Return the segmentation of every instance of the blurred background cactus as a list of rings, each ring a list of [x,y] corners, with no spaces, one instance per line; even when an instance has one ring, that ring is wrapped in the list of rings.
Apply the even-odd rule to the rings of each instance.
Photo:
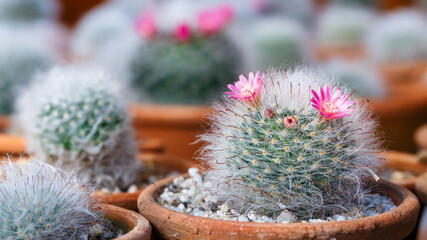
[[[127,103],[124,97],[126,93],[122,85],[98,67],[89,65],[76,65],[65,67],[57,67],[43,74],[38,75],[29,88],[25,90],[17,103],[15,118],[19,129],[21,127],[28,139],[28,149],[41,159],[50,163],[57,163],[62,167],[80,169],[82,182],[95,184],[99,187],[105,187],[111,190],[118,188],[125,189],[136,182],[141,166],[135,160],[137,150],[129,117],[127,113]]]
[[[266,69],[270,67],[274,67],[283,66],[287,68],[291,68],[300,64],[308,60],[308,49],[307,34],[303,26],[293,20],[281,17],[277,17],[273,18],[265,18],[258,21],[250,27],[245,41],[247,41],[244,59],[247,61],[250,69]]]
[[[101,222],[99,207],[91,196],[91,189],[86,186],[80,184],[77,180],[76,176],[69,174],[45,163],[33,160],[22,166],[16,164],[11,162],[5,162],[0,165],[0,218],[3,220],[0,228],[0,239],[80,239],[88,236],[91,232],[91,228],[96,224]]]
[[[49,46],[46,46],[45,38],[41,36],[40,31],[32,31],[32,36],[30,37],[26,34],[30,30],[25,27],[12,25],[1,25],[0,28],[0,114],[10,114],[12,111],[14,102],[19,89],[20,88],[28,84],[35,73],[46,69],[52,65],[58,58],[58,53]]]
[[[366,63],[362,62],[355,62],[347,61],[343,59],[335,59],[328,62],[322,63],[320,67],[323,71],[329,75],[334,76],[334,80],[336,80],[336,82],[356,91],[358,91],[356,95],[364,97],[381,98],[385,96],[386,92],[384,80],[379,75],[372,66]]]
[[[51,18],[56,17],[58,8],[56,1],[52,0],[2,0],[0,3],[0,22],[27,22],[41,19],[46,18]]]
[[[427,29],[427,25],[425,16],[413,10],[402,10],[391,13],[380,19],[379,19],[377,23],[371,26],[370,31],[367,37],[366,42],[371,58],[376,61],[383,62],[392,62],[411,61],[424,60],[427,56],[427,32],[424,30]]]
[[[367,30],[374,18],[373,12],[367,9],[361,7],[341,5],[332,5],[323,10],[323,11],[319,17],[317,24],[316,34],[318,42],[321,46],[332,47],[348,47],[357,46],[362,44]]]
[[[232,20],[233,10],[227,6],[221,6],[213,8],[206,8],[189,1],[175,1],[160,6],[155,10],[144,12],[137,23],[137,30],[141,37],[140,43],[131,56],[130,67],[130,79],[134,87],[140,91],[142,96],[148,96],[149,101],[158,103],[181,104],[203,104],[218,93],[225,82],[236,75],[239,69],[239,53],[234,44],[224,31],[225,26]]]
[[[270,216],[277,217],[284,211],[290,212],[300,220],[307,220],[311,218],[323,218],[344,212],[357,211],[363,204],[365,195],[374,182],[368,180],[377,178],[374,172],[380,163],[378,153],[379,139],[375,134],[376,122],[371,118],[371,114],[364,105],[350,101],[351,97],[348,90],[337,88],[335,84],[326,77],[304,68],[295,70],[267,72],[265,76],[251,73],[248,80],[241,75],[239,82],[228,86],[233,92],[227,92],[230,96],[214,106],[216,112],[211,118],[211,130],[201,136],[200,140],[206,143],[199,160],[207,164],[206,181],[212,194],[220,201],[227,202],[243,212],[253,211]]]

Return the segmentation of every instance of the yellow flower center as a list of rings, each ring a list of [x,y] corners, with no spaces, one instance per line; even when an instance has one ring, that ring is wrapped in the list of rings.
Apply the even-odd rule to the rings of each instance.
[[[339,110],[339,108],[334,104],[330,102],[324,102],[323,105],[323,112],[326,114],[334,114],[338,112]]]
[[[254,87],[250,85],[246,85],[246,86],[242,88],[241,92],[242,96],[244,96],[246,98],[252,97],[255,92],[255,91]]]

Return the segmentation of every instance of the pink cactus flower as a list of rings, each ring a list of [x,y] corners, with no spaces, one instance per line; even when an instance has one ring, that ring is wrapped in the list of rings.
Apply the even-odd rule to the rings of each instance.
[[[248,80],[244,77],[246,76],[240,75],[239,79],[241,79],[233,85],[229,83],[228,88],[233,91],[231,92],[227,92],[225,93],[230,95],[229,97],[231,98],[243,100],[248,102],[252,102],[258,99],[263,84],[263,80],[264,74],[259,75],[259,70],[254,76],[253,72],[249,73],[249,80]]]
[[[345,116],[350,116],[350,114],[354,109],[349,109],[354,103],[354,101],[347,101],[350,95],[346,94],[341,96],[341,89],[338,88],[331,98],[331,91],[329,85],[327,85],[325,90],[320,86],[319,95],[316,91],[312,90],[314,97],[311,101],[313,103],[312,106],[317,109],[322,116],[326,119],[330,120],[335,119],[342,118]]]
[[[155,22],[154,14],[151,10],[147,12],[143,13],[139,19],[137,20],[135,25],[136,31],[144,37],[149,39],[153,39],[157,34],[157,28]]]
[[[226,5],[222,6],[217,9],[211,9],[205,10],[200,12],[198,16],[198,28],[201,33],[207,36],[209,36],[217,33],[232,19],[234,15],[234,11],[233,10],[230,6]]]
[[[295,128],[297,124],[297,119],[295,117],[291,116],[286,116],[283,121],[284,126],[287,128]]]
[[[180,24],[176,27],[175,32],[174,34],[176,39],[180,42],[186,42],[190,40],[192,36],[190,27],[185,23],[181,23],[183,24]]]

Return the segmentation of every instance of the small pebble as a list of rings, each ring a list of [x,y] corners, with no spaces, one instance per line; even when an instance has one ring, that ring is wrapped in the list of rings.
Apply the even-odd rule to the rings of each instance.
[[[134,184],[130,186],[127,192],[130,193],[136,193],[138,191],[138,187]]]

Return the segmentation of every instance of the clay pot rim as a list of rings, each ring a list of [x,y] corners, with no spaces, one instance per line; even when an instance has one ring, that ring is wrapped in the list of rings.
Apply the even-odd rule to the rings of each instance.
[[[183,174],[179,176],[167,178],[150,185],[140,195],[138,199],[138,209],[140,213],[144,215],[143,210],[145,208],[155,209],[158,215],[166,214],[171,211],[174,214],[173,219],[177,222],[185,220],[185,222],[197,222],[200,226],[208,223],[212,227],[211,231],[215,231],[215,229],[224,229],[223,224],[225,223],[241,230],[246,229],[255,228],[270,231],[272,227],[280,227],[282,231],[296,228],[302,226],[316,226],[320,228],[328,228],[328,231],[335,232],[342,231],[344,225],[348,230],[348,226],[352,226],[351,230],[355,232],[361,229],[370,229],[389,226],[398,223],[402,220],[410,218],[410,215],[404,213],[408,210],[415,209],[418,213],[420,206],[419,202],[414,194],[407,189],[385,180],[380,180],[380,186],[392,189],[396,192],[400,192],[405,197],[401,203],[393,209],[387,212],[378,215],[354,220],[336,221],[312,223],[266,223],[242,222],[231,220],[224,220],[195,216],[175,211],[159,204],[154,198],[155,193],[160,189],[164,189],[173,179],[180,176],[186,177],[190,176],[187,174]],[[384,220],[388,219],[391,221],[385,222]]]
[[[128,232],[119,237],[113,239],[117,240],[138,239],[147,239],[147,240],[151,238],[151,230],[152,232],[151,226],[148,220],[144,217],[136,212],[119,207],[110,204],[100,203],[101,209],[106,212],[103,217],[108,219],[111,218],[117,219],[123,222],[126,218],[126,224],[131,225],[129,226],[133,228]]]

